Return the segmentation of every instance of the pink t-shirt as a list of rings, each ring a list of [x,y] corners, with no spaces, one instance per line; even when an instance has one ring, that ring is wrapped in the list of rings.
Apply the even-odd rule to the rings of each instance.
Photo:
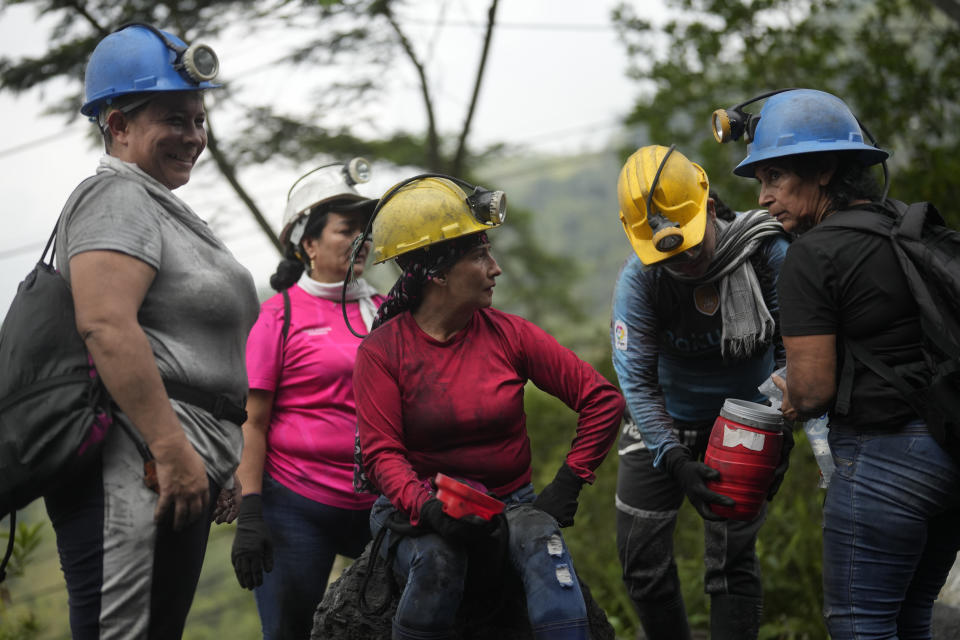
[[[284,301],[281,293],[262,303],[260,314],[247,340],[246,355],[250,388],[273,391],[275,395],[267,437],[265,471],[284,486],[309,499],[338,508],[368,509],[376,496],[354,493],[352,485],[356,413],[352,378],[357,349],[361,341],[345,326],[340,303],[313,296],[296,284],[289,289],[291,301],[290,326],[285,346],[283,342]],[[360,333],[366,333],[357,302],[347,302],[350,324]],[[377,295],[374,300],[378,307],[384,299]]]

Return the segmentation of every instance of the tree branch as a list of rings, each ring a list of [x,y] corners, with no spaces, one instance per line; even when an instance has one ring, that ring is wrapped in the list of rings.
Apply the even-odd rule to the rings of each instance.
[[[478,67],[472,96],[462,130],[458,142],[456,151],[451,168],[451,173],[456,176],[460,175],[463,169],[466,152],[466,141],[470,130],[475,109],[477,103],[493,32],[495,25],[498,0],[492,0],[488,13],[488,21],[481,56]]]
[[[67,4],[75,9],[77,13],[90,23],[90,24],[98,33],[101,38],[104,37],[110,33],[109,29],[99,24],[99,22],[87,11],[85,6],[83,6],[76,0],[70,0]]]
[[[435,171],[440,170],[440,157],[439,140],[436,128],[436,123],[425,70],[408,40],[395,19],[388,5],[384,2],[383,12],[400,41],[401,46],[416,69],[420,80],[421,92],[427,117],[427,139],[426,160],[427,168]]]
[[[209,114],[207,114],[206,125],[208,139],[207,146],[219,170],[238,196],[245,204],[262,230],[282,256],[283,248],[278,238],[254,202],[237,180],[235,167],[225,155],[219,147],[218,140],[214,133]]]
[[[953,0],[930,0],[931,3],[938,8],[950,18],[954,21],[960,24],[960,3]]]

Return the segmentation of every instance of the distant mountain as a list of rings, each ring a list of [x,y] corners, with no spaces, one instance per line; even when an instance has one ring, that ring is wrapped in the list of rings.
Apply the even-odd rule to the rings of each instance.
[[[590,319],[596,319],[604,325],[608,323],[613,286],[620,267],[631,250],[618,217],[616,182],[622,162],[615,150],[568,156],[528,155],[502,159],[483,167],[477,172],[488,188],[502,189],[507,193],[509,225],[509,209],[515,207],[533,211],[541,244],[552,252],[571,257],[579,266],[582,275],[573,287],[573,298],[582,302],[582,308]]]

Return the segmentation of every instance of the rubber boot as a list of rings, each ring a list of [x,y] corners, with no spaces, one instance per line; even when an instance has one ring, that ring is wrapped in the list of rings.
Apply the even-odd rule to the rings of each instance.
[[[644,635],[637,634],[638,639],[655,640],[692,640],[684,604],[682,598],[678,598],[675,602],[659,603],[653,602],[634,604],[640,620]]]
[[[756,640],[759,632],[762,609],[762,598],[725,594],[716,594],[711,597],[710,620],[711,640]]]

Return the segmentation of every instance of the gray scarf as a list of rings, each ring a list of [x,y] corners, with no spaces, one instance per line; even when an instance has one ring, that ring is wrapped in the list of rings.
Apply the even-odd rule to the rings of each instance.
[[[112,156],[105,155],[100,158],[97,174],[106,173],[112,173],[138,183],[144,187],[151,198],[158,202],[166,213],[172,216],[192,231],[212,245],[223,248],[223,244],[212,232],[205,221],[195,214],[190,207],[176,196],[165,186],[141,169],[135,164],[126,162]]]
[[[741,358],[749,356],[773,338],[775,323],[765,303],[756,273],[749,259],[764,238],[785,232],[782,225],[763,210],[752,210],[737,216],[732,222],[717,220],[717,239],[714,257],[706,273],[697,277],[689,277],[670,271],[671,277],[684,282],[703,284],[719,281],[722,321],[721,354],[725,357]]]

